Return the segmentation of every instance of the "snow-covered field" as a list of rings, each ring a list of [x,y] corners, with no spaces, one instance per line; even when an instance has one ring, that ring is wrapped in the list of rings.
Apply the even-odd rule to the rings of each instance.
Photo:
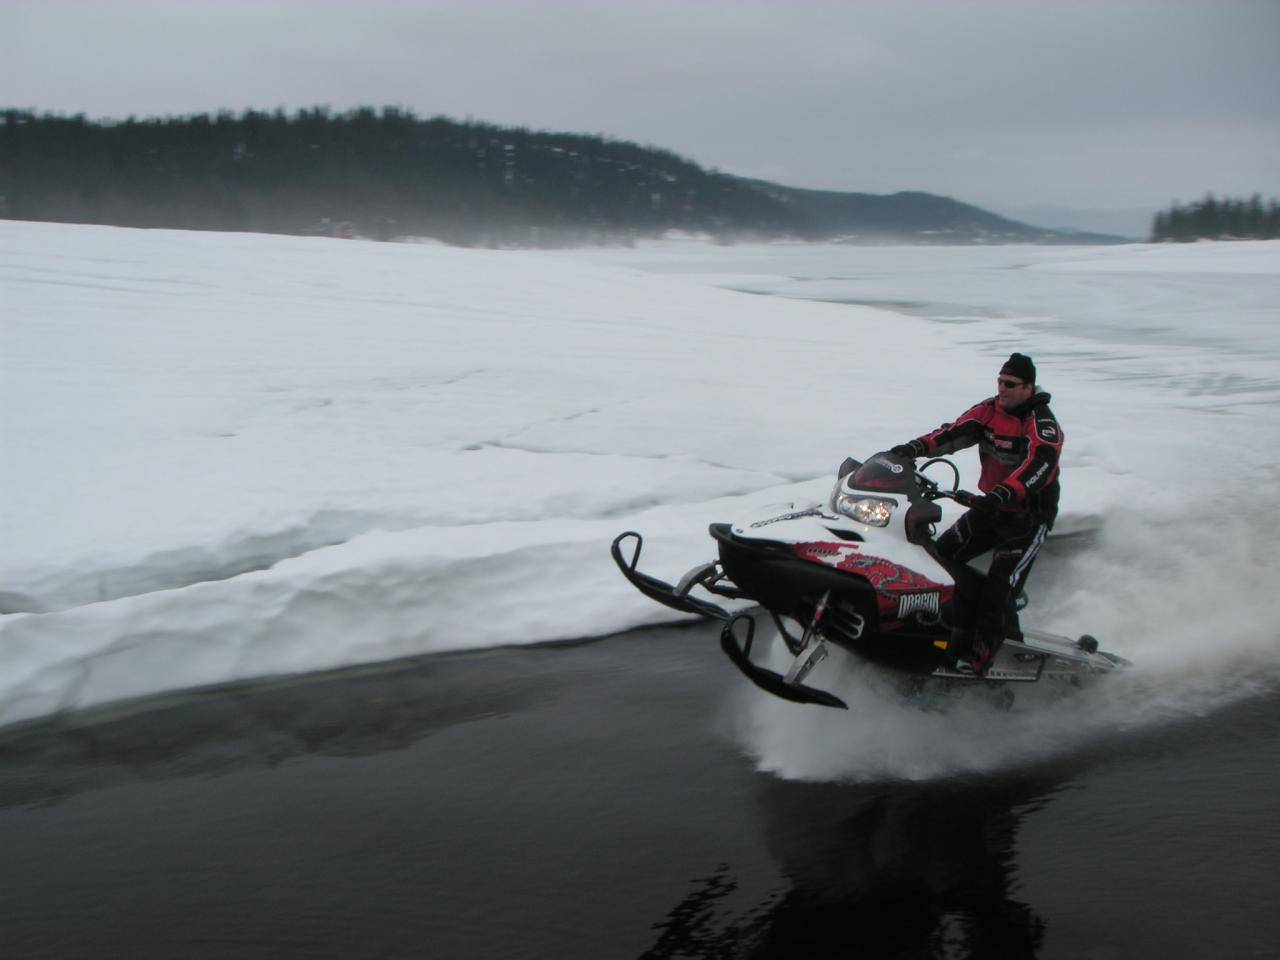
[[[1272,620],[1280,387],[1280,242],[1101,248],[872,248],[793,245],[726,247],[679,240],[633,249],[548,254],[271,236],[153,231],[0,221],[0,724],[157,691],[441,651],[599,635],[678,616],[636,594],[612,568],[607,544],[623,528],[646,532],[645,569],[671,578],[710,554],[705,525],[760,501],[824,495],[836,464],[923,433],[990,393],[1000,361],[1015,347],[1035,356],[1067,437],[1061,530],[1100,528],[1099,545],[1053,584],[1031,581],[1038,627],[1094,632],[1142,666],[1137,678],[1196,676],[1159,694],[1177,711],[1197,710],[1280,676],[1280,642]]]

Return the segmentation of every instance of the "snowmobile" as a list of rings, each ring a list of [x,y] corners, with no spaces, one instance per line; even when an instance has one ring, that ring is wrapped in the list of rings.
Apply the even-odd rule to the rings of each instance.
[[[913,461],[882,451],[863,463],[849,457],[841,466],[827,502],[792,502],[763,508],[735,523],[713,523],[708,529],[718,548],[718,559],[692,568],[674,586],[637,569],[644,538],[634,530],[619,534],[610,546],[613,559],[626,578],[646,596],[676,610],[724,621],[719,642],[727,656],[748,679],[767,692],[790,701],[848,709],[833,693],[803,683],[833,647],[907,675],[916,683],[1008,685],[1050,680],[1073,683],[1129,665],[1121,656],[1099,650],[1097,640],[1088,634],[1075,639],[1019,627],[1017,612],[1026,604],[1022,595],[1006,618],[1006,638],[989,669],[981,676],[957,661],[952,638],[955,625],[969,623],[986,576],[971,565],[946,562],[938,553],[934,534],[943,514],[938,501],[947,497],[967,507],[975,495],[959,488],[960,472],[950,460],[935,457],[917,470]],[[751,656],[761,609],[770,617],[793,660],[785,675],[755,662]],[[945,464],[955,475],[949,491],[923,472],[935,464]],[[693,591],[755,604],[734,613]]]

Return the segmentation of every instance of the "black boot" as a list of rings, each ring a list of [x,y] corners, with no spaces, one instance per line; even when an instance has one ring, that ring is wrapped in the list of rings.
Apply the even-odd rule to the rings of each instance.
[[[1004,638],[1019,641],[1023,641],[1023,634],[1020,628],[1020,622],[1016,603],[1011,602],[1006,611],[1005,620]]]

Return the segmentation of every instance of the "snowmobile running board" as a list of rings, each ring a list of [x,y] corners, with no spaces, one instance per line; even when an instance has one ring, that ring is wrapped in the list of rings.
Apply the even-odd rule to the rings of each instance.
[[[812,704],[848,710],[847,704],[839,698],[827,692],[798,683],[789,682],[780,674],[757,665],[751,661],[750,654],[755,628],[755,619],[748,613],[742,613],[727,622],[721,630],[721,647],[729,658],[747,678],[760,688],[780,698],[794,702]],[[736,633],[736,624],[746,622],[746,635],[740,645]]]
[[[1010,682],[1035,682],[1045,677],[1076,679],[1128,666],[1130,662],[1119,656],[1098,650],[1097,639],[1087,635],[1074,640],[1067,637],[1036,630],[1025,629],[1021,640],[1005,639],[990,669],[982,675],[950,666],[940,666],[929,675],[934,678],[967,681]]]
[[[630,583],[644,595],[666,606],[679,611],[726,621],[730,620],[730,613],[715,604],[689,595],[689,591],[695,586],[714,582],[720,575],[716,563],[708,563],[689,571],[675,588],[666,582],[636,570],[644,538],[636,531],[626,531],[616,537],[611,546],[611,554],[617,566]],[[635,542],[634,550],[629,561],[623,557],[621,543],[632,537]]]
[[[1006,641],[1000,650],[1004,657],[997,656],[997,662],[992,664],[986,673],[980,675],[969,669],[961,669],[954,666],[939,666],[928,676],[939,679],[966,681],[999,682],[1039,682],[1048,656],[1042,653],[1036,652],[1019,652],[1015,654],[1016,660],[1026,662],[1018,664],[1022,670],[1007,663],[1015,641]],[[1021,644],[1016,644],[1019,648],[1024,649]]]

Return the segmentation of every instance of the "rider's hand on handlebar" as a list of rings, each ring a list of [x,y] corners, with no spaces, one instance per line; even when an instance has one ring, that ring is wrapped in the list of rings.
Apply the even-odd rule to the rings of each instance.
[[[980,495],[959,489],[953,495],[953,499],[958,503],[967,508],[993,512],[999,510],[1007,500],[992,493]]]

